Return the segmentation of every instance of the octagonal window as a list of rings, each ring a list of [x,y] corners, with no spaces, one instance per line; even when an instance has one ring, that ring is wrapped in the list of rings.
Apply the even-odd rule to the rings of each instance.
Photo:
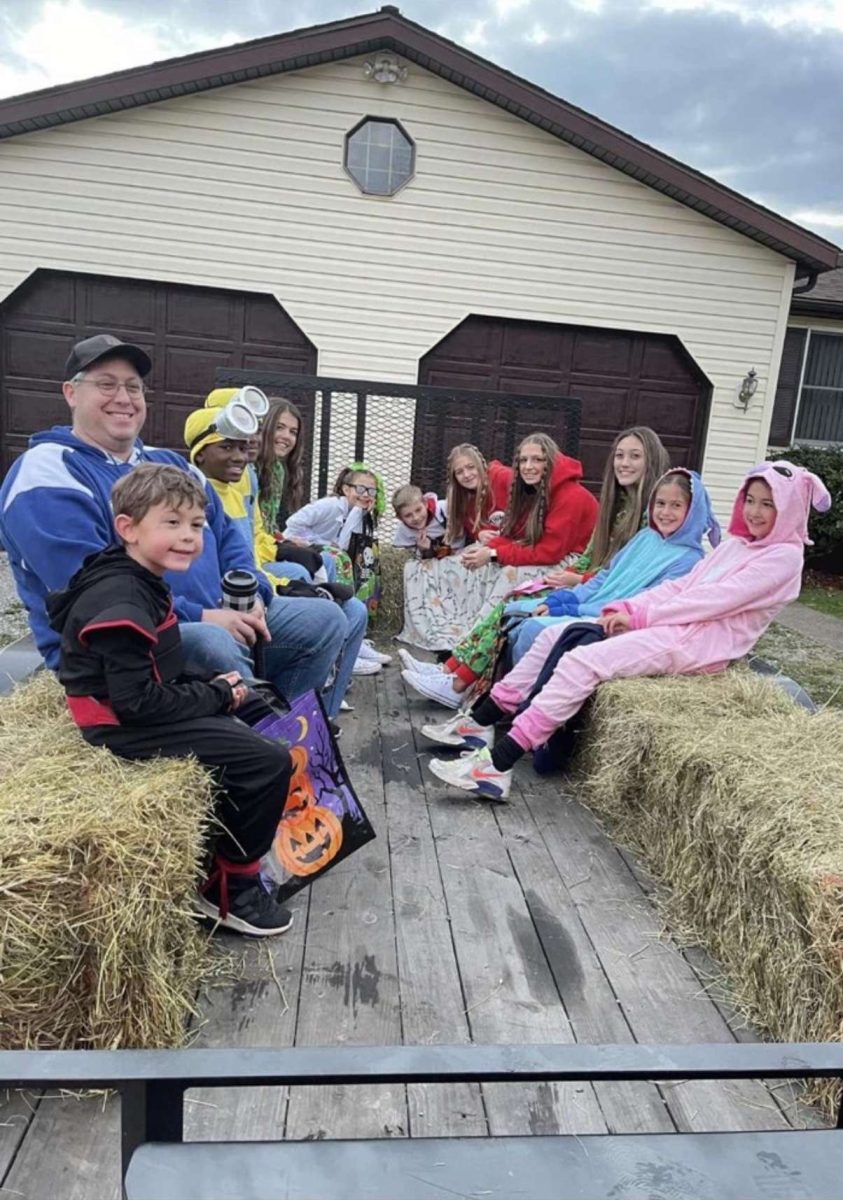
[[[413,176],[415,160],[415,145],[398,121],[378,118],[365,118],[345,138],[344,167],[361,191],[367,194],[387,196],[395,194]]]

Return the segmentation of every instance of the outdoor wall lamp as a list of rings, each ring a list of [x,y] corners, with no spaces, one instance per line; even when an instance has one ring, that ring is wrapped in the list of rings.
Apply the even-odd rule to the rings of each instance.
[[[758,385],[758,381],[757,372],[753,366],[748,372],[739,385],[735,399],[735,407],[740,408],[746,411],[752,398],[756,393]]]
[[[407,78],[408,68],[400,63],[390,54],[382,54],[364,64],[363,70],[365,78],[370,78],[381,84],[391,84],[402,82]]]

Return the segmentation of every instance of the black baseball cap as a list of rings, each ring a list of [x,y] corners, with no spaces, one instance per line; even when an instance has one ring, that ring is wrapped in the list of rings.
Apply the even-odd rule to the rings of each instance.
[[[112,334],[97,334],[75,344],[66,362],[64,378],[68,380],[94,363],[108,357],[122,357],[131,362],[141,377],[147,376],[152,367],[151,360],[144,350],[134,345],[123,342]]]

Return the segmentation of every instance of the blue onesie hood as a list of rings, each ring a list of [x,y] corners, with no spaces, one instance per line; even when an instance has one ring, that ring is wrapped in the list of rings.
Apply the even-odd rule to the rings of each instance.
[[[651,494],[648,510],[648,525],[632,538],[593,579],[584,584],[552,594],[546,601],[550,614],[589,617],[599,616],[605,605],[634,596],[667,580],[687,574],[703,556],[703,539],[707,533],[712,546],[719,544],[721,532],[705,487],[698,473],[682,468],[673,468],[658,480]],[[678,474],[686,475],[691,485],[691,502],[683,524],[675,533],[665,538],[650,525],[653,500],[658,487],[666,478]]]
[[[700,476],[697,472],[684,468],[672,468],[657,481],[650,496],[647,515],[648,527],[666,544],[702,550],[702,542],[707,533],[712,548],[720,544],[721,537],[721,528],[713,510],[710,497]],[[683,475],[689,480],[692,492],[691,503],[682,526],[673,534],[665,539],[653,528],[652,515],[655,496],[660,485],[674,475]]]

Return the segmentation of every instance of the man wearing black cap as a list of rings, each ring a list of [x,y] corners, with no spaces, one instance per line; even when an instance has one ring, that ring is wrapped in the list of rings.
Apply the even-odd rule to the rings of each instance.
[[[108,334],[98,334],[75,344],[67,361],[62,392],[72,412],[72,427],[56,426],[30,438],[30,448],[13,464],[0,490],[0,536],[8,552],[19,596],[27,608],[35,642],[50,668],[58,667],[59,640],[46,617],[46,594],[66,587],[87,556],[115,542],[110,496],[114,483],[142,461],[162,462],[195,471],[182,457],[168,450],[146,450],[138,436],[146,417],[144,380],[153,364],[144,350]],[[198,670],[251,674],[247,649],[259,636],[270,640],[265,657],[267,675],[289,697],[323,686],[346,640],[347,624],[339,607],[329,600],[277,598],[266,578],[257,572],[262,603],[250,613],[220,608],[221,580],[226,570],[256,570],[252,550],[223,511],[216,493],[206,484],[208,507],[203,552],[187,571],[169,577],[188,664]]]
[[[74,345],[66,363],[63,393],[73,413],[73,432],[81,440],[128,460],[146,416],[146,408],[143,379],[151,370],[151,361],[144,351],[109,334],[98,334]]]

